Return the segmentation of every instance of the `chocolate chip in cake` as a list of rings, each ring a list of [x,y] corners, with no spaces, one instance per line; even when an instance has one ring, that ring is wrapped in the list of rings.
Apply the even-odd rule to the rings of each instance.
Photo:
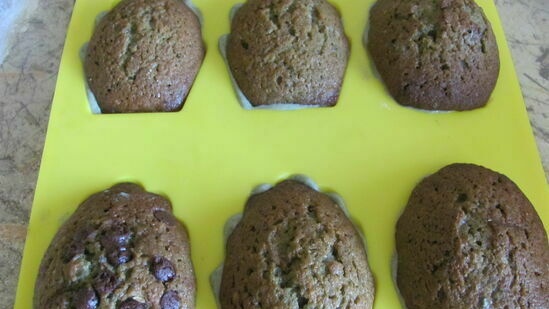
[[[169,290],[162,296],[160,301],[161,309],[178,309],[181,307],[181,303],[179,295],[175,291],[171,290]]]
[[[105,230],[103,234],[100,238],[101,245],[107,249],[126,246],[130,241],[132,236],[131,232],[127,226],[123,224],[113,224],[109,229]]]
[[[145,309],[147,308],[146,304],[142,303],[139,302],[131,298],[123,301],[118,307],[120,309]]]
[[[83,228],[78,230],[74,235],[73,233],[70,243],[64,252],[62,258],[64,263],[68,263],[70,261],[76,256],[85,253],[85,248],[86,240],[90,238],[95,234],[96,230],[94,226],[90,224],[86,224]]]
[[[101,296],[107,295],[113,292],[119,284],[118,280],[114,274],[114,273],[107,269],[105,269],[98,273],[94,279],[93,286],[96,292]]]
[[[169,260],[164,257],[160,256],[155,256],[152,261],[150,270],[154,274],[155,278],[162,282],[166,282],[170,281],[174,278],[176,273],[175,269],[173,265]]]
[[[117,248],[113,248],[107,251],[106,254],[108,260],[111,265],[116,266],[127,263],[131,260],[133,256],[131,252],[129,251],[127,247],[119,247]]]
[[[93,309],[98,308],[99,304],[99,300],[94,290],[90,287],[83,287],[76,292],[73,299],[72,303],[74,308],[79,309]]]

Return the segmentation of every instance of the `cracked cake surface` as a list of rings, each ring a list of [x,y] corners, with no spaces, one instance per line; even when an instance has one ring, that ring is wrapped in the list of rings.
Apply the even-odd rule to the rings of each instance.
[[[123,0],[105,16],[101,20],[97,26],[89,43],[85,64],[85,69],[88,83],[103,113],[156,112],[177,111],[181,108],[193,83],[204,56],[204,48],[201,36],[201,28],[197,15],[180,0]]]
[[[253,195],[249,199],[244,210],[243,217],[229,237],[226,247],[226,255],[221,282],[220,301],[222,308],[372,308],[374,293],[373,278],[368,265],[363,241],[355,228],[339,206],[327,195],[320,193],[301,183],[293,180],[286,180],[265,192]]]
[[[239,87],[253,106],[268,105],[278,103],[291,103],[307,105],[334,106],[337,101],[348,59],[349,49],[340,16],[336,9],[324,0],[248,0],[236,12],[231,24],[231,32],[228,38],[227,49],[227,58],[230,69]]]
[[[377,70],[390,94],[399,104],[427,110],[469,110],[486,105],[496,83],[499,72],[499,54],[497,44],[489,22],[480,7],[472,0],[378,0],[370,10],[369,29],[366,35],[367,47]]]
[[[421,308],[549,308],[549,246],[547,236],[542,223],[531,203],[515,184],[506,176],[482,167],[470,164],[452,164],[421,181],[413,191],[406,207],[398,221],[396,229],[397,269],[397,284],[408,309]]]
[[[116,185],[107,190],[93,195],[80,205],[74,213],[61,227],[52,241],[42,260],[35,288],[34,309],[92,309],[96,308],[121,309],[161,309],[194,308],[195,292],[195,278],[190,256],[190,247],[187,232],[172,214],[171,204],[163,197],[144,191],[140,186],[128,183]]]

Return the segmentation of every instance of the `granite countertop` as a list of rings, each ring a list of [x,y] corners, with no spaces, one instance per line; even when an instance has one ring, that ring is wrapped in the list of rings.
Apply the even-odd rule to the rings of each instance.
[[[62,48],[74,0],[19,0],[24,6],[7,49],[8,53],[0,67],[0,276],[0,308],[12,308],[14,301],[25,238],[44,141]],[[515,66],[546,175],[549,176],[549,31],[549,8],[546,0],[495,0],[512,54]],[[14,0],[4,0],[0,5],[0,17],[5,5],[14,5]]]

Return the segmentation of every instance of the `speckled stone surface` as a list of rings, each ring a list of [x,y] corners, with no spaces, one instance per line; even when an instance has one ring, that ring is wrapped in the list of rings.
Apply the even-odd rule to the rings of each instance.
[[[68,23],[75,0],[35,0],[36,4],[28,7],[15,30],[14,39],[9,46],[8,54],[0,66],[0,279],[0,308],[13,308],[16,288],[28,221],[39,167],[58,67]],[[512,54],[531,122],[546,174],[549,179],[549,31],[549,8],[546,0],[495,0]]]

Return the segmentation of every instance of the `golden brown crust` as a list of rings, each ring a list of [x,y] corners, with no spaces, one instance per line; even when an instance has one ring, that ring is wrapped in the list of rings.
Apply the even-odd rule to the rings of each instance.
[[[88,83],[103,113],[155,112],[176,111],[180,109],[193,83],[203,59],[204,51],[199,20],[195,14],[180,0],[123,0],[100,21],[89,43],[85,64],[85,69]]]
[[[497,44],[489,22],[484,15],[482,9],[472,0],[378,0],[370,11],[370,21],[367,46],[376,67],[389,92],[399,104],[429,110],[468,110],[485,106],[495,86],[499,72],[499,54]]]
[[[549,246],[545,229],[533,206],[515,184],[505,176],[482,167],[470,164],[453,164],[424,179],[414,190],[404,211],[397,224],[396,241],[398,258],[397,281],[401,293],[408,309],[426,308],[549,308],[549,302]]]
[[[179,304],[185,308],[194,306],[195,292],[195,278],[190,256],[189,239],[184,228],[171,213],[172,208],[169,202],[160,196],[146,192],[136,184],[119,184],[107,190],[93,195],[80,205],[73,215],[62,225],[50,245],[42,261],[35,287],[34,309],[46,309],[140,308],[168,309],[161,303]]]
[[[231,71],[239,87],[253,106],[266,105],[277,103],[292,103],[308,105],[334,106],[337,101],[347,63],[349,49],[339,14],[326,0],[249,0],[238,9],[232,21],[227,47],[227,57]]]
[[[305,308],[371,308],[374,295],[373,279],[369,269],[362,240],[352,224],[338,205],[326,195],[320,193],[301,183],[288,179],[265,192],[251,196],[247,203],[242,219],[230,236],[227,245],[227,254],[223,271],[220,298],[222,308]]]

